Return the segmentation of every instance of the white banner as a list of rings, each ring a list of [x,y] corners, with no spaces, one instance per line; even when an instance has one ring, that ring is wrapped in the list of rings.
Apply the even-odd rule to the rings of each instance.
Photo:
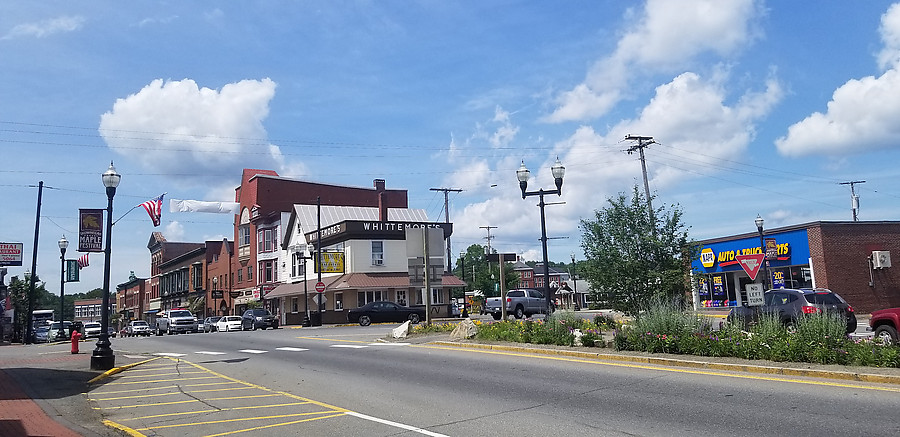
[[[170,212],[174,213],[183,212],[225,213],[237,214],[239,210],[239,204],[235,202],[203,201],[195,200],[190,200],[170,199]]]

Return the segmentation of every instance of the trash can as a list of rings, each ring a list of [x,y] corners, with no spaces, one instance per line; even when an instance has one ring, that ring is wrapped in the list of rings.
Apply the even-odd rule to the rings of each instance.
[[[310,316],[310,322],[311,326],[322,326],[322,314],[319,312],[312,312]]]

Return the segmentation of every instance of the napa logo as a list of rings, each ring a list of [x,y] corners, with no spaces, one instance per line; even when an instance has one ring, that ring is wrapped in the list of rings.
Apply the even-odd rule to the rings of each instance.
[[[715,264],[716,258],[715,254],[711,248],[703,248],[700,254],[700,258],[702,265],[706,268],[712,268]]]

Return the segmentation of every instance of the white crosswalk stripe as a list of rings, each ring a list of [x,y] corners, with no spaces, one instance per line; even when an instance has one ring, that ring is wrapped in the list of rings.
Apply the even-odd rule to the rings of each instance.
[[[223,355],[227,354],[225,352],[209,351],[197,351],[194,353],[198,354],[211,355]]]
[[[307,351],[310,349],[291,347],[279,347],[275,350],[286,351],[298,352],[303,351]]]
[[[350,348],[357,349],[366,348],[369,346],[365,345],[355,345],[339,344],[335,344],[330,346],[330,347],[335,348]]]
[[[250,349],[242,349],[238,351],[240,352],[254,354],[262,354],[267,352],[269,351]]]

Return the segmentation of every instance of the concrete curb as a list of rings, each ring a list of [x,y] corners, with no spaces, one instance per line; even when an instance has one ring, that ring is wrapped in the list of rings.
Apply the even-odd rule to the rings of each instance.
[[[115,367],[95,377],[88,381],[88,384],[92,384],[113,375],[136,366],[150,362],[158,359],[163,357],[156,357],[138,362],[133,363],[118,367]]]
[[[614,354],[586,352],[569,350],[534,348],[516,346],[473,343],[460,343],[445,341],[435,341],[427,344],[466,349],[477,349],[510,352],[515,352],[562,356],[667,366],[773,375],[817,378],[850,381],[886,384],[900,385],[900,376],[811,369],[803,369],[745,364],[734,364],[655,357],[633,356]]]

